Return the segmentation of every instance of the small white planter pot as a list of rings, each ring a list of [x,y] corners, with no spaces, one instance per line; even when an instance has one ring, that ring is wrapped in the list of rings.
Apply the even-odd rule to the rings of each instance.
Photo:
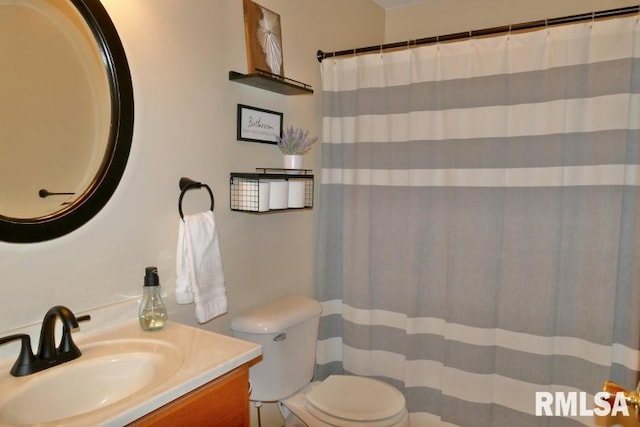
[[[283,165],[284,169],[303,169],[303,156],[301,155],[291,155],[285,154],[283,157]]]

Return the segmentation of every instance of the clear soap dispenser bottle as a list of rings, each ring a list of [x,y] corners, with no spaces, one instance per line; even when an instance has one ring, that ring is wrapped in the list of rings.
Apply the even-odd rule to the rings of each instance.
[[[161,289],[157,267],[146,267],[145,272],[143,294],[139,309],[139,319],[142,329],[150,331],[162,329],[167,318],[167,310],[161,296]]]

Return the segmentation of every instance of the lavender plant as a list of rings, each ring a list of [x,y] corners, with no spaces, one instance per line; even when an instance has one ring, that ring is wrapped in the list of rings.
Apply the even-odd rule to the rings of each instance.
[[[309,131],[296,127],[290,126],[283,131],[283,136],[277,138],[277,144],[283,154],[296,155],[301,155],[307,153],[318,139],[317,137],[308,138]]]

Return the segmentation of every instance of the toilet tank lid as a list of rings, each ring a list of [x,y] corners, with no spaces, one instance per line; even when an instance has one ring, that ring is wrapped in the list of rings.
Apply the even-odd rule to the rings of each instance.
[[[231,324],[231,330],[239,332],[262,334],[276,333],[318,315],[322,312],[322,308],[319,302],[314,299],[308,297],[295,295],[290,295],[254,309],[241,316],[234,318]]]

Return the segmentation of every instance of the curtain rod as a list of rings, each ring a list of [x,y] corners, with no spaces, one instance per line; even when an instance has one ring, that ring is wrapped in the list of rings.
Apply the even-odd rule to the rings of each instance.
[[[563,17],[528,22],[465,32],[423,38],[405,41],[338,51],[326,53],[319,49],[316,56],[319,62],[326,58],[378,51],[436,43],[473,38],[474,37],[491,35],[510,32],[551,26],[618,16],[636,13],[640,13],[640,5]]]

